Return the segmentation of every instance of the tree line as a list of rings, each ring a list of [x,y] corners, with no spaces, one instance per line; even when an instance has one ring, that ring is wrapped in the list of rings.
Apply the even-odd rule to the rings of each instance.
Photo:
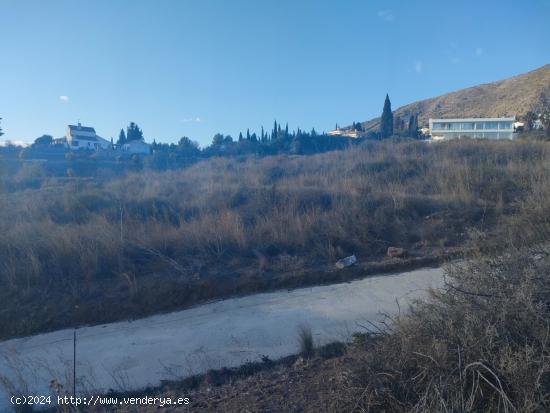
[[[380,139],[386,139],[395,136],[404,136],[416,139],[420,138],[418,118],[418,114],[411,114],[406,124],[403,118],[395,117],[391,109],[391,102],[387,93],[384,103],[382,114],[380,119],[379,136]]]
[[[147,162],[156,169],[162,169],[173,168],[193,162],[197,159],[215,156],[235,156],[252,154],[262,156],[281,154],[305,155],[341,149],[355,145],[365,140],[381,140],[396,136],[404,136],[418,139],[418,115],[411,115],[407,123],[392,113],[390,98],[386,95],[380,120],[379,128],[375,130],[371,129],[367,131],[361,122],[354,122],[343,130],[357,132],[357,139],[344,135],[337,136],[319,133],[313,128],[308,131],[300,129],[290,130],[288,123],[283,124],[275,120],[272,127],[267,130],[262,126],[259,132],[253,131],[248,128],[243,132],[239,133],[237,138],[219,133],[215,134],[210,145],[200,148],[197,142],[186,136],[181,137],[177,143],[162,143],[153,138],[152,146],[152,155]],[[121,146],[129,142],[144,140],[144,132],[136,122],[130,122],[127,127],[120,130],[116,145]],[[56,143],[51,135],[42,135],[34,141],[33,147],[43,147]],[[3,132],[0,127],[0,137]],[[114,139],[110,141],[115,146]]]

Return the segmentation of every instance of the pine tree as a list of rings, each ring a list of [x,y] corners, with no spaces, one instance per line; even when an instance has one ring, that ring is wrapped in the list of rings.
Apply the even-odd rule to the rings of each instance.
[[[284,135],[285,133],[285,139],[288,138],[289,134],[288,122],[287,124],[286,122],[285,130]]]
[[[212,146],[221,146],[224,142],[224,135],[220,133],[218,133],[214,135],[212,143]]]
[[[126,135],[123,128],[122,130],[121,128],[119,135],[119,137],[117,143],[119,145],[123,145],[125,144],[127,140],[126,139]]]
[[[247,129],[246,136],[246,140],[249,141],[251,140],[250,132],[248,128]]]
[[[391,109],[391,102],[387,93],[385,100],[382,114],[380,124],[380,135],[381,139],[387,138],[393,136],[393,115]]]
[[[239,133],[238,141],[241,142],[242,142],[244,138],[243,137],[242,132]]]
[[[272,135],[271,139],[273,140],[277,139],[277,125],[278,127],[276,120],[274,122],[273,132],[272,130]]]
[[[143,140],[143,133],[137,124],[133,122],[130,122],[129,126],[127,128],[126,137],[126,141],[128,141]]]

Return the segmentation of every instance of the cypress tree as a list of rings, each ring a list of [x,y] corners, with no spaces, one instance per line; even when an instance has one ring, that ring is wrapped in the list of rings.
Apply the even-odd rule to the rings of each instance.
[[[409,119],[408,128],[408,136],[415,139],[418,138],[418,115],[411,115]]]
[[[238,141],[241,142],[243,141],[243,136],[241,131],[239,134]]]
[[[393,135],[393,116],[391,108],[391,102],[387,93],[385,100],[380,124],[380,135],[381,139],[387,138]]]
[[[246,140],[249,141],[250,141],[251,138],[249,129],[247,128],[246,136]]]
[[[119,135],[117,143],[118,145],[122,145],[126,143],[126,136],[124,130],[125,129],[121,129]]]

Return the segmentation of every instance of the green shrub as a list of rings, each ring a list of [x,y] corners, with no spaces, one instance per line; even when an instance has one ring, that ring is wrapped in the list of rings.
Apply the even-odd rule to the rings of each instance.
[[[308,358],[312,357],[315,353],[313,336],[310,328],[306,326],[301,326],[298,330],[298,339],[299,343],[300,353],[303,357]]]

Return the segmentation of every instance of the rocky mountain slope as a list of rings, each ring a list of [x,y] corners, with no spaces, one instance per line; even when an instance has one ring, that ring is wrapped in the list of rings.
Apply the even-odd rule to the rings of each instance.
[[[540,68],[511,78],[463,89],[436,97],[415,102],[401,107],[394,111],[394,116],[398,116],[407,121],[411,114],[419,114],[419,125],[426,125],[429,118],[476,117],[521,116],[530,111],[537,113],[541,111],[544,106],[550,105],[550,63]],[[377,130],[379,123],[379,117],[363,123],[365,130]]]

